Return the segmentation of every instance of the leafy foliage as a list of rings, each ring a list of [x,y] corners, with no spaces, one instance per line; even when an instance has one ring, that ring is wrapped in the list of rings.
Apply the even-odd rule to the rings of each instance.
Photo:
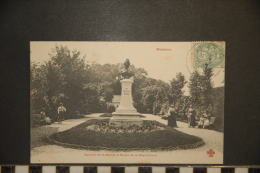
[[[79,51],[70,51],[66,46],[56,46],[50,55],[51,59],[43,64],[37,64],[32,61],[31,68],[31,109],[32,113],[38,113],[43,111],[54,120],[57,115],[57,108],[60,103],[63,103],[67,109],[67,114],[95,112],[110,112],[114,109],[108,104],[112,101],[113,95],[121,94],[120,73],[123,64],[105,64],[103,65],[95,63],[90,64],[85,61],[85,57],[82,57]],[[134,90],[133,96],[135,103],[135,105],[140,112],[153,112],[155,113],[160,111],[160,105],[164,102],[167,97],[165,90],[160,87],[167,89],[169,85],[164,82],[147,77],[147,72],[141,68],[137,68],[133,65],[129,65],[129,69],[133,72],[135,81],[133,86]],[[148,93],[156,95],[148,96]]]
[[[205,64],[202,70],[202,74],[198,74],[200,73],[198,71],[194,71],[191,76],[189,85],[191,98],[191,103],[192,107],[196,109],[198,114],[206,113],[211,116],[213,107],[212,89],[213,89],[211,81],[212,75],[213,75],[212,68],[209,68],[207,64]]]
[[[147,71],[142,68],[138,68],[126,60],[125,64],[104,64],[90,63],[86,61],[86,57],[81,56],[80,52],[75,50],[71,51],[66,46],[56,46],[50,56],[50,60],[42,64],[31,63],[31,113],[37,113],[44,111],[50,118],[55,119],[57,115],[57,107],[62,102],[67,109],[67,114],[72,115],[80,113],[84,114],[92,112],[110,112],[114,111],[111,102],[114,95],[121,95],[121,86],[120,82],[122,69],[125,65],[130,72],[134,75],[133,94],[134,105],[139,112],[143,113],[162,114],[166,114],[170,104],[174,105],[177,111],[180,115],[185,117],[188,109],[191,105],[201,112],[206,110],[210,112],[212,108],[212,84],[211,86],[212,69],[207,66],[204,67],[202,76],[196,71],[192,73],[189,83],[190,92],[190,96],[184,96],[183,89],[187,82],[183,74],[179,72],[169,83],[149,77]],[[72,117],[67,115],[65,118]]]

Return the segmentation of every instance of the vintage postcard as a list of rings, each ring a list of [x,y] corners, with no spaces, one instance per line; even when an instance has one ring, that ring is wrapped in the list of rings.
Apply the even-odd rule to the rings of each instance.
[[[66,42],[30,41],[31,75],[30,87],[31,137],[31,163],[118,163],[141,164],[223,164],[224,128],[225,42],[218,41],[190,42],[90,42]]]

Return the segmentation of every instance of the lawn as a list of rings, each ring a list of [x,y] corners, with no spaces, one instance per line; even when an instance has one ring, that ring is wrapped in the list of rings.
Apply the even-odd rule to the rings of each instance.
[[[31,148],[38,147],[44,145],[48,145],[48,143],[46,139],[51,135],[57,132],[58,130],[58,128],[46,126],[37,126],[39,127],[35,127],[31,128]]]
[[[94,149],[125,150],[161,150],[184,149],[195,148],[205,144],[201,138],[184,133],[172,128],[165,127],[164,129],[160,130],[156,130],[148,132],[128,133],[114,133],[99,131],[88,130],[88,126],[92,125],[101,121],[105,122],[110,120],[99,120],[93,119],[85,122],[68,130],[54,134],[49,137],[50,141],[56,144],[74,148]],[[166,125],[161,124],[162,127]]]

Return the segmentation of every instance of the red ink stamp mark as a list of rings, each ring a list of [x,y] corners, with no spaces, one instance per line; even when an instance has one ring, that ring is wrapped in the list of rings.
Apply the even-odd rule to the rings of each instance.
[[[207,153],[209,157],[213,157],[215,153],[215,151],[211,149],[207,151]]]

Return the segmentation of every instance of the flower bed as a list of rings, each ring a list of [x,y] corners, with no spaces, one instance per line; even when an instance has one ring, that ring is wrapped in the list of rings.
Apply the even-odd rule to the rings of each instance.
[[[68,130],[54,134],[49,138],[51,142],[61,145],[74,148],[97,149],[122,150],[159,150],[184,149],[195,148],[205,144],[201,138],[184,133],[172,128],[168,128],[168,127],[158,122],[152,121],[144,121],[144,127],[133,127],[128,129],[120,128],[116,132],[116,128],[109,126],[109,119],[101,120],[92,119],[85,122]]]
[[[126,127],[119,127],[111,126],[107,120],[99,120],[101,121],[97,121],[93,124],[88,126],[86,126],[86,130],[87,130],[104,133],[117,133],[121,134],[126,133],[146,133],[158,130],[162,130],[166,128],[166,126],[158,122],[154,121],[143,121],[143,125],[141,127],[137,125],[134,124],[130,126]]]

